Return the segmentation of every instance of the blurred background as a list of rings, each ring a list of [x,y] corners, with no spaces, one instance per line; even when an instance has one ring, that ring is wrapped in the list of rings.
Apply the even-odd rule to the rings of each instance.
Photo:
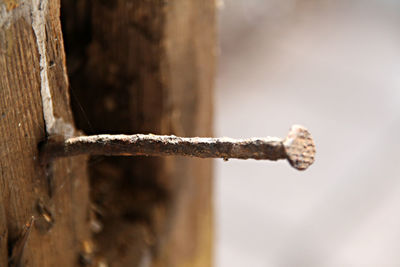
[[[219,0],[219,25],[220,47],[219,69],[216,88],[215,135],[232,137],[273,136],[284,137],[292,124],[302,124],[308,128],[316,141],[317,149],[316,163],[304,172],[296,171],[285,162],[232,161],[216,161],[215,200],[216,244],[215,267],[258,267],[303,266],[307,267],[366,266],[400,266],[400,143],[398,139],[400,133],[400,0],[349,0],[345,1],[303,0]]]

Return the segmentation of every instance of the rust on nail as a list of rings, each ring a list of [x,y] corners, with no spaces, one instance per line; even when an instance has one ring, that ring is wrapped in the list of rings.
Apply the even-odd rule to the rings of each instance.
[[[314,162],[315,150],[315,145],[311,136],[307,129],[298,125],[294,125],[291,129],[287,138],[283,139],[274,137],[239,139],[234,139],[225,137],[221,138],[187,137],[179,137],[172,135],[154,135],[150,134],[120,135],[102,135],[82,136],[70,138],[63,141],[50,140],[41,147],[41,159],[44,164],[55,158],[60,157],[66,157],[84,154],[98,155],[151,156],[187,156],[203,158],[220,158],[227,160],[231,158],[244,159],[271,160],[287,159],[292,166],[299,170],[304,170]]]
[[[298,125],[293,125],[287,137],[283,142],[289,163],[295,168],[299,170],[304,170],[308,168],[314,162],[315,158],[316,149],[315,148],[315,144],[311,135],[307,129],[302,126]]]

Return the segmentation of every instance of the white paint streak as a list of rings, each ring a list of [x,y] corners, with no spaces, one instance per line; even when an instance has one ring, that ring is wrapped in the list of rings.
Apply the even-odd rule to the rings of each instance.
[[[46,20],[45,16],[47,11],[47,1],[36,0],[32,0],[32,10],[31,14],[32,18],[32,27],[36,36],[36,41],[38,49],[40,60],[40,68],[41,88],[41,92],[43,108],[44,118],[47,132],[51,134],[54,129],[55,119],[53,110],[53,106],[49,83],[48,78],[48,68],[46,52]]]
[[[73,125],[65,122],[62,118],[55,118],[51,93],[48,76],[48,68],[49,70],[46,51],[46,16],[48,8],[48,2],[53,0],[24,0],[26,1],[21,1],[17,7],[9,11],[7,11],[6,5],[0,2],[0,29],[7,29],[21,18],[24,18],[27,23],[32,25],[33,30],[36,37],[36,44],[37,44],[40,61],[40,81],[42,102],[44,118],[47,133],[51,135],[54,134],[63,134],[66,138],[73,137],[75,133],[75,129]],[[66,75],[66,71],[64,67],[64,75]],[[66,76],[65,79],[69,79]]]
[[[67,123],[61,118],[55,118],[54,114],[52,97],[48,77],[48,64],[46,50],[46,15],[48,8],[48,0],[32,0],[31,19],[32,17],[32,27],[34,31],[40,59],[41,92],[43,111],[44,119],[47,133],[50,135],[55,134],[61,134],[68,138],[74,136],[74,128],[72,124]]]

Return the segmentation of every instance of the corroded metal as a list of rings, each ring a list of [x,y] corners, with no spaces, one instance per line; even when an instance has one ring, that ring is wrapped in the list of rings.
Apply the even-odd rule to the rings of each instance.
[[[315,144],[311,135],[307,129],[299,125],[293,125],[288,135],[283,143],[284,145],[288,161],[293,167],[299,170],[304,170],[310,166],[314,162],[315,158],[316,149],[315,148]]]
[[[295,125],[291,129],[286,139],[282,139],[274,137],[241,139],[234,139],[225,137],[221,138],[211,138],[195,137],[191,138],[168,135],[137,134],[133,135],[102,135],[82,136],[70,138],[63,141],[50,141],[46,143],[42,149],[42,159],[46,162],[52,158],[73,156],[83,154],[117,156],[123,155],[130,156],[136,156],[140,155],[147,156],[187,156],[203,158],[219,158],[228,159],[232,158],[243,159],[271,160],[288,159],[289,163],[295,168],[299,170],[304,170],[314,162],[315,149],[315,145],[309,132],[303,126]]]

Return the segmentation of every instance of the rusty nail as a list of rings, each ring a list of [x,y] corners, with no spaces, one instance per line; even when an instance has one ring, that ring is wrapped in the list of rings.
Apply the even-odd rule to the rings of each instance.
[[[295,125],[290,130],[288,136],[284,139],[273,137],[241,139],[224,138],[208,138],[196,137],[192,138],[162,135],[145,134],[125,135],[101,135],[83,136],[75,137],[60,141],[49,140],[41,147],[41,159],[43,163],[47,163],[54,158],[74,156],[83,154],[100,155],[153,156],[167,156],[171,155],[186,156],[205,158],[222,158],[226,160],[232,158],[245,159],[272,160],[287,159],[292,166],[299,170],[304,170],[314,162],[315,150],[315,145],[310,133],[303,126]]]

